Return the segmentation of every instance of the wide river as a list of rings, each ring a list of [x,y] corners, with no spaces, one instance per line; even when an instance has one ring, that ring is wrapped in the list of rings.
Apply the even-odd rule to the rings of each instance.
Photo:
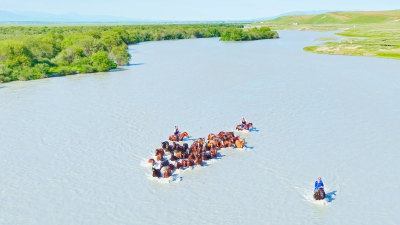
[[[319,37],[329,37],[334,33],[279,31],[281,39],[233,43],[220,42],[216,39],[200,39],[143,43],[131,46],[132,65],[113,72],[62,77],[26,82],[16,82],[0,85],[0,225],[22,225],[202,224],[400,224],[400,60],[363,57],[325,55],[303,52],[302,47],[319,43],[314,40]],[[175,182],[163,183],[150,179],[150,168],[144,166],[145,162],[172,132],[175,124],[194,137],[205,137],[209,132],[232,131],[243,115],[254,124],[258,131],[245,134],[247,145],[245,150],[221,150],[222,157],[207,166],[186,170]],[[312,197],[316,177],[322,177],[328,194],[328,200],[316,202]]]

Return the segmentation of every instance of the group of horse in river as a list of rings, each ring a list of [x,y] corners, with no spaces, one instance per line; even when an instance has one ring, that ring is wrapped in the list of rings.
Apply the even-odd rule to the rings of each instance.
[[[152,176],[158,178],[170,178],[175,170],[183,169],[197,165],[202,166],[205,161],[216,158],[220,149],[231,147],[242,148],[245,146],[245,139],[241,140],[239,136],[235,136],[233,132],[224,132],[222,131],[217,134],[210,133],[207,137],[207,141],[205,138],[197,138],[190,146],[186,143],[181,144],[177,143],[183,141],[185,137],[189,137],[188,133],[186,132],[177,135],[170,135],[169,140],[173,142],[165,141],[161,143],[161,148],[155,149],[155,157],[148,160],[148,161],[152,166]],[[252,126],[246,130],[253,128]]]

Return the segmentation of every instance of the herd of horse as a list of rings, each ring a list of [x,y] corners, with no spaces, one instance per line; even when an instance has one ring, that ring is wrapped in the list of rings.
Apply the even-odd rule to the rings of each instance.
[[[155,157],[149,159],[148,161],[152,166],[152,176],[158,178],[170,178],[175,170],[184,169],[196,165],[202,166],[204,162],[217,157],[219,150],[230,147],[243,148],[245,144],[245,139],[240,140],[239,136],[235,136],[233,132],[224,132],[222,131],[217,134],[210,133],[207,137],[207,141],[205,138],[197,138],[190,146],[186,143],[177,143],[183,141],[185,137],[189,137],[187,131],[177,135],[172,135],[168,138],[172,143],[165,141],[161,143],[161,148],[155,149]]]
[[[224,132],[222,131],[217,134],[210,133],[207,137],[207,141],[205,138],[199,138],[193,142],[190,146],[186,143],[179,144],[178,142],[184,141],[184,138],[190,135],[186,132],[180,133],[177,135],[173,135],[169,136],[169,139],[172,143],[165,141],[161,143],[161,148],[155,149],[155,157],[148,160],[148,161],[152,166],[152,176],[158,178],[170,178],[175,170],[183,169],[197,165],[202,166],[204,162],[217,157],[219,150],[230,147],[243,148],[245,144],[245,139],[241,140],[239,136],[235,136],[233,132]],[[325,198],[325,193],[322,187],[314,192],[314,200],[321,200]],[[240,124],[236,126],[236,130],[240,131],[253,129],[253,123],[248,123],[246,124]]]

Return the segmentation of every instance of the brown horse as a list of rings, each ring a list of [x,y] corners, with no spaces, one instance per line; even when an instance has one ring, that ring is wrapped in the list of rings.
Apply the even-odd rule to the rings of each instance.
[[[211,148],[218,146],[218,142],[215,140],[210,140],[208,143],[208,147]]]
[[[188,166],[194,166],[194,160],[188,160]]]
[[[156,157],[157,161],[163,161],[163,154],[159,153],[158,155],[157,153],[157,159]]]
[[[177,156],[174,155],[174,152],[171,152],[170,160],[172,161],[176,161],[178,159]]]
[[[176,156],[176,158],[181,159],[182,157],[182,152],[181,151],[177,151]]]
[[[253,128],[253,124],[251,123],[247,123],[246,126],[245,124],[243,128],[241,124],[240,124],[236,126],[236,129],[240,131],[245,130],[249,130]]]
[[[323,189],[324,188],[320,188],[314,192],[314,199],[317,200],[321,200],[325,198],[325,193]]]
[[[224,140],[224,146],[227,147],[231,147],[232,142],[230,140],[226,140],[225,142]]]
[[[205,161],[206,159],[207,161],[207,157],[206,153],[202,153],[201,156],[201,160]]]
[[[164,178],[169,178],[172,174],[172,170],[169,168],[167,168],[164,173],[164,177],[163,175]]]
[[[201,143],[199,144],[203,146],[205,143],[205,139],[203,138],[199,138],[195,141],[198,143]]]
[[[216,135],[212,133],[211,132],[208,136],[208,140],[212,140]]]
[[[164,150],[162,149],[156,149],[155,152],[155,156],[157,156],[159,154],[164,155]]]
[[[182,133],[179,133],[177,136],[173,135],[169,136],[169,140],[172,141],[184,141],[182,140],[186,137],[189,137],[188,133],[186,131]]]
[[[217,155],[217,149],[216,148],[212,148],[210,151],[211,155],[214,157],[218,156]]]
[[[222,131],[220,132],[219,132],[217,136],[220,138],[222,138],[226,133]]]
[[[182,166],[182,164],[178,161],[175,162],[175,167],[176,169],[180,169]]]
[[[245,139],[241,140],[243,141],[237,140],[236,139],[235,144],[237,148],[243,148],[243,147],[245,143]]]
[[[151,159],[148,160],[148,163],[151,163],[153,166],[155,164],[155,160],[151,158]]]
[[[198,157],[196,157],[195,162],[196,165],[202,165],[202,159]]]
[[[235,137],[233,132],[227,132],[225,133],[227,138],[231,138]]]

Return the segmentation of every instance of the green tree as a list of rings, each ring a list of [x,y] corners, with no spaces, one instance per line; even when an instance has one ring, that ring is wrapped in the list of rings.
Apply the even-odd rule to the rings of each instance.
[[[122,46],[117,46],[119,47],[114,47],[111,52],[111,57],[117,64],[118,65],[124,65],[130,62],[131,56],[128,52],[126,48]]]
[[[113,61],[109,59],[107,52],[101,51],[103,52],[100,52],[93,54],[91,58],[92,60],[92,65],[95,71],[101,72],[111,70],[109,69],[115,68],[115,63],[113,63]]]

